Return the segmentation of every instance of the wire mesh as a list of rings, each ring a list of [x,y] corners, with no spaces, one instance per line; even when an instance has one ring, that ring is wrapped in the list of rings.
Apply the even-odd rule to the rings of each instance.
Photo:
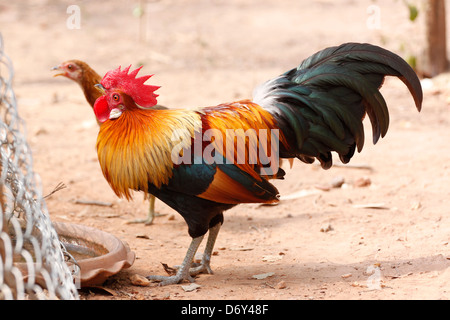
[[[71,270],[66,262],[71,258],[60,242],[51,221],[41,192],[41,188],[37,185],[38,177],[33,171],[33,161],[31,151],[26,139],[26,130],[24,122],[18,114],[17,103],[12,86],[14,73],[12,63],[4,52],[3,39],[0,33],[0,300],[45,299],[78,299],[78,294],[72,273],[78,271],[76,264],[72,264]]]

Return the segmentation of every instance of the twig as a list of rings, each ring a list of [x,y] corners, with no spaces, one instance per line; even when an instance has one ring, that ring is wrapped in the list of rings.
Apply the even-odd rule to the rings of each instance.
[[[373,171],[374,170],[371,166],[363,164],[343,164],[335,163],[337,164],[333,164],[333,166],[337,167],[353,169],[361,169]]]
[[[382,203],[370,203],[366,204],[354,204],[353,206],[354,208],[371,209],[388,209],[390,208],[384,205],[386,204]]]
[[[113,206],[113,203],[108,202],[104,202],[93,200],[75,200],[75,204],[88,205],[104,206],[111,207]]]
[[[43,197],[45,199],[51,196],[55,193],[63,189],[67,188],[67,187],[64,183],[60,182],[54,189],[53,191],[52,191],[47,195]]]

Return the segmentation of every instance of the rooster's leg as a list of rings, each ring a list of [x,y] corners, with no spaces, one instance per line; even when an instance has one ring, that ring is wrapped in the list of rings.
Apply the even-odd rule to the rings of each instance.
[[[210,262],[212,254],[213,249],[221,226],[221,223],[219,223],[209,229],[209,233],[208,238],[204,252],[202,257],[201,264],[198,266],[190,269],[190,275],[193,276],[202,273],[214,274],[210,266]]]
[[[178,269],[177,274],[173,276],[163,276],[153,275],[147,276],[147,279],[160,282],[160,286],[163,286],[171,284],[176,284],[182,282],[183,280],[187,280],[190,282],[194,282],[194,280],[191,276],[189,271],[192,264],[192,261],[198,248],[202,241],[204,236],[199,236],[201,237],[193,238],[185,257],[181,265]]]
[[[151,195],[150,194],[149,201],[149,209],[148,214],[146,219],[140,219],[132,220],[128,222],[129,224],[144,223],[145,225],[149,225],[153,223],[154,217],[161,216],[163,216],[163,214],[159,214],[155,212],[155,197]]]

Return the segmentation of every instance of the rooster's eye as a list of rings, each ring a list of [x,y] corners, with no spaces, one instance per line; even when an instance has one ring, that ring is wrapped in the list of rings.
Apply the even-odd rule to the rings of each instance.
[[[114,101],[119,101],[120,97],[119,94],[113,94],[112,97]]]
[[[73,68],[73,65],[71,64],[70,64],[66,67],[70,70],[74,69]]]

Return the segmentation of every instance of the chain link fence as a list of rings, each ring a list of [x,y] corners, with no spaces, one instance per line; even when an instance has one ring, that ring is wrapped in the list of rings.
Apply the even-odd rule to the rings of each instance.
[[[72,273],[80,272],[75,263],[67,264],[68,260],[73,259],[67,252],[61,243],[50,219],[41,191],[41,187],[36,183],[37,177],[33,170],[33,164],[31,150],[26,140],[26,130],[24,122],[18,115],[17,103],[12,86],[14,73],[12,63],[4,52],[3,40],[0,33],[0,300],[47,299],[78,299],[78,294]]]

